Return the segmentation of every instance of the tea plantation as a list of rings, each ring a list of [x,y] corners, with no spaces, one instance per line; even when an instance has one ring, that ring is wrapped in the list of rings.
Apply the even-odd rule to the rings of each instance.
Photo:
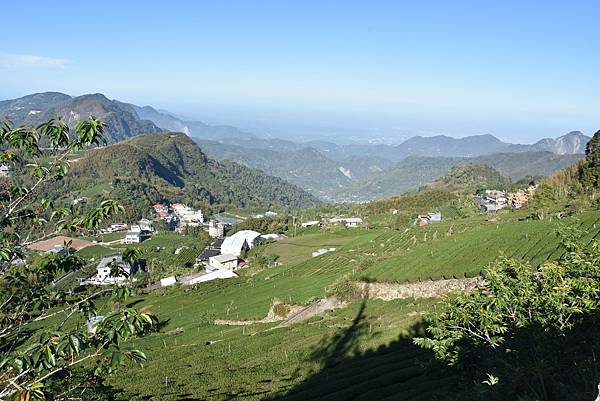
[[[433,299],[385,301],[353,299],[347,306],[290,326],[280,327],[278,322],[232,326],[215,324],[215,319],[254,320],[265,318],[272,303],[306,304],[335,293],[337,284],[350,280],[371,280],[397,282],[432,277],[474,275],[500,255],[531,260],[534,265],[562,254],[556,232],[560,224],[577,224],[588,230],[587,240],[597,237],[600,226],[600,213],[589,213],[558,221],[511,221],[499,223],[479,219],[458,224],[444,223],[423,228],[413,227],[404,230],[380,229],[359,229],[308,234],[302,247],[302,236],[264,245],[263,252],[281,253],[284,264],[264,270],[255,266],[240,271],[241,278],[201,284],[197,286],[159,290],[135,299],[137,307],[150,307],[163,322],[160,332],[135,341],[135,346],[146,350],[149,360],[144,368],[127,368],[124,374],[111,377],[105,382],[107,395],[122,400],[252,400],[267,399],[302,400],[448,400],[460,385],[452,371],[436,364],[429,353],[413,345],[410,338],[421,330],[422,314],[436,306]],[[337,250],[315,258],[306,256],[309,250],[337,244]]]

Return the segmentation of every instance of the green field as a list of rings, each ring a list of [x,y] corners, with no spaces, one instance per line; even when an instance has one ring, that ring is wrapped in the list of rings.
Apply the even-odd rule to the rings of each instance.
[[[137,307],[150,307],[164,323],[159,332],[135,341],[135,346],[144,349],[150,359],[144,367],[128,367],[123,374],[110,376],[106,382],[109,399],[126,400],[346,400],[452,400],[451,392],[458,386],[454,372],[436,365],[430,353],[414,346],[410,338],[422,329],[419,325],[424,313],[432,308],[437,300],[352,301],[348,306],[288,327],[277,327],[277,323],[230,326],[214,324],[215,319],[252,320],[264,318],[275,301],[306,305],[336,292],[336,283],[364,279],[395,282],[425,278],[477,273],[501,254],[531,261],[534,265],[562,255],[556,231],[560,224],[578,224],[588,231],[587,241],[597,236],[600,228],[600,213],[596,212],[557,221],[508,221],[497,223],[481,217],[421,227],[411,226],[402,230],[386,229],[342,229],[334,231],[319,231],[262,245],[257,250],[279,255],[282,265],[261,269],[252,266],[241,271],[239,278],[205,283],[190,287],[162,289],[133,299]],[[166,232],[139,245],[157,275],[191,270],[182,267],[201,250],[201,239]],[[309,255],[315,248],[336,246],[336,251],[314,258]],[[173,254],[175,247],[187,247],[178,255]]]
[[[397,249],[391,252],[396,255],[377,262],[362,275],[371,280],[401,282],[407,280],[423,279],[431,277],[437,279],[447,276],[475,275],[500,256],[530,261],[534,267],[549,259],[555,259],[562,254],[557,233],[560,224],[566,224],[574,219],[555,220],[551,221],[516,221],[499,224],[491,223],[469,227],[457,227],[452,235],[448,235],[447,228],[442,225],[438,228],[431,226],[420,232],[413,230],[393,241]],[[589,213],[579,216],[575,222],[588,232],[588,239],[598,236],[600,229],[600,213]],[[437,237],[433,238],[437,231]]]
[[[279,256],[278,262],[283,263],[290,263],[303,261],[312,258],[312,252],[320,248],[328,248],[333,247],[338,248],[350,242],[357,236],[357,232],[352,230],[339,230],[334,232],[322,231],[289,238],[269,244],[265,246],[265,251]]]
[[[102,245],[93,245],[82,249],[76,252],[76,255],[86,259],[92,259],[97,260],[105,256],[112,255],[118,252],[113,249],[109,248]]]

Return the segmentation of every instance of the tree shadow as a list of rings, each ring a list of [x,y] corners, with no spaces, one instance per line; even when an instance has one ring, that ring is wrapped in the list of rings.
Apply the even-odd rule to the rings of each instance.
[[[594,400],[598,394],[598,384],[600,380],[600,336],[598,332],[600,325],[600,315],[592,314],[567,331],[557,331],[533,325],[516,329],[501,346],[493,349],[487,346],[467,344],[462,345],[462,356],[458,365],[463,377],[468,378],[474,400],[502,401],[507,399],[522,400],[567,401]],[[497,383],[490,386],[490,378],[489,374],[498,379]]]
[[[360,344],[368,335],[369,323],[365,314],[366,304],[364,300],[350,326],[322,339],[310,354],[310,362],[317,363],[320,368],[308,373],[307,379],[277,395],[267,396],[264,400],[292,401],[311,400],[351,400],[355,401],[388,400],[533,401],[576,401],[597,399],[600,376],[600,315],[591,315],[566,333],[555,333],[539,327],[524,327],[516,330],[501,347],[494,349],[483,345],[461,344],[462,356],[457,365],[450,367],[437,361],[432,352],[416,346],[412,338],[425,336],[425,325],[421,320],[390,344],[373,350],[360,352]],[[293,377],[306,376],[306,372],[298,369]]]
[[[340,330],[332,336],[323,338],[310,354],[310,361],[319,365],[318,371],[311,372],[305,381],[288,390],[285,394],[271,395],[263,400],[283,400],[287,401],[316,400],[354,400],[358,401],[383,400],[448,400],[457,399],[459,380],[455,371],[438,363],[431,352],[414,345],[412,337],[423,334],[424,328],[422,321],[414,324],[407,332],[391,343],[373,350],[361,351],[360,344],[369,334],[369,322],[365,313],[367,302],[363,299],[350,327]],[[294,377],[303,373],[298,369]]]

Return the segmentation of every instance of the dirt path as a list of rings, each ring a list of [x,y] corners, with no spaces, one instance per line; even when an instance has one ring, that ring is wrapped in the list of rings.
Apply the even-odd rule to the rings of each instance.
[[[308,306],[302,305],[284,305],[288,310],[286,316],[281,316],[275,313],[276,305],[271,306],[266,317],[258,320],[232,320],[218,319],[213,322],[218,325],[234,325],[239,326],[266,323],[282,322],[276,327],[284,327],[304,321],[314,316],[320,315],[329,310],[346,307],[346,305],[333,297],[322,299]]]
[[[347,305],[339,301],[334,297],[330,297],[322,299],[317,302],[310,305],[306,307],[294,314],[289,315],[287,319],[280,324],[282,327],[301,322],[306,320],[314,316],[321,315],[327,311],[336,309],[346,307]]]

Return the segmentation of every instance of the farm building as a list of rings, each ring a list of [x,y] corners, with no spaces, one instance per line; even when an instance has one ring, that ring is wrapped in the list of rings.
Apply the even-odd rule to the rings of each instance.
[[[97,273],[90,278],[82,282],[83,284],[107,285],[112,284],[120,284],[127,280],[132,272],[131,266],[128,262],[124,261],[121,255],[115,255],[102,258],[97,267]],[[113,272],[115,265],[118,269],[118,272]],[[115,273],[115,275],[110,275]]]
[[[360,218],[347,218],[346,220],[345,218],[345,223],[346,227],[357,227],[363,223],[363,220]]]
[[[209,258],[209,266],[217,269],[234,270],[238,267],[238,257],[234,255],[228,254],[223,254],[215,256]]]
[[[124,241],[125,244],[132,244],[139,243],[143,241],[143,237],[141,232],[139,231],[128,231],[123,241]]]
[[[320,221],[314,220],[316,221],[310,221],[302,223],[302,225],[300,225],[304,228],[307,228],[319,225],[320,227]]]
[[[234,255],[239,257],[242,253],[252,248],[260,242],[260,233],[252,230],[243,230],[236,233],[229,237],[226,237],[223,242],[221,248],[221,253]]]
[[[208,232],[210,237],[216,238],[220,238],[224,236],[225,232],[225,224],[222,224],[224,223],[213,220],[212,219],[209,223]]]
[[[439,211],[434,213],[420,214],[417,216],[416,223],[417,223],[421,226],[427,225],[431,223],[440,223],[442,220],[442,216],[440,212]]]
[[[363,221],[361,218],[353,217],[338,217],[329,219],[330,224],[331,223],[343,223],[348,227],[357,227],[363,223]]]
[[[191,285],[203,282],[206,282],[219,279],[224,279],[238,277],[236,273],[231,270],[226,270],[218,269],[209,273],[191,276],[192,277],[181,278],[181,284],[186,285]]]
[[[205,263],[209,261],[209,258],[221,254],[221,247],[224,241],[223,237],[215,240],[212,244],[206,247],[202,252],[196,259],[196,264]]]

